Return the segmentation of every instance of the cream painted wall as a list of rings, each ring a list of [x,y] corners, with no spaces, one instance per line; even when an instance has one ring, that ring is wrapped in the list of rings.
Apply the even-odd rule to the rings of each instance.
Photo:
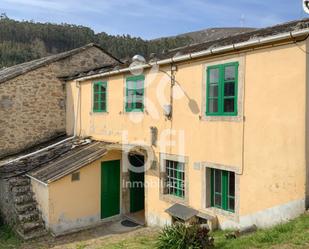
[[[100,200],[101,196],[101,161],[120,160],[121,158],[121,153],[117,151],[111,151],[106,155],[76,172],[80,172],[80,180],[71,182],[71,174],[51,183],[42,191],[43,185],[34,181],[32,184],[35,195],[39,203],[43,216],[49,216],[47,227],[49,229],[56,235],[80,229],[85,227],[94,225],[101,222],[100,215],[100,208],[101,204]],[[47,190],[48,195],[48,202],[45,194]]]
[[[188,156],[188,171],[187,180],[189,184],[188,205],[203,211],[217,214],[222,224],[227,220],[236,223],[240,223],[242,218],[296,201],[302,202],[305,197],[305,105],[306,55],[296,45],[286,45],[278,47],[268,48],[237,54],[179,64],[176,79],[186,96],[174,100],[172,121],[167,120],[159,103],[168,104],[170,95],[169,80],[164,83],[165,74],[161,72],[155,73],[145,72],[147,87],[145,91],[147,101],[145,113],[124,113],[124,98],[125,74],[102,79],[108,82],[108,113],[96,114],[92,113],[92,81],[81,82],[81,111],[78,124],[78,130],[81,135],[91,136],[99,140],[129,143],[141,140],[150,146],[150,126],[157,126],[160,136],[170,142],[170,136],[164,136],[166,130],[173,129],[177,135],[183,134],[184,138],[183,149],[179,148],[182,139],[176,139],[176,146],[166,147],[152,147],[158,157],[158,152]],[[205,65],[216,62],[220,63],[232,59],[240,61],[240,68],[244,71],[243,88],[239,89],[242,94],[244,121],[242,116],[237,120],[205,120],[203,111],[203,84],[205,84]],[[205,209],[204,202],[203,182],[201,176],[203,171],[193,168],[194,164],[207,165],[207,163],[224,165],[236,172],[239,179],[237,202],[238,206],[234,215],[215,210]],[[163,224],[170,221],[169,216],[163,211],[172,204],[161,200],[158,187],[149,187],[146,191],[147,220],[149,224]],[[75,82],[68,82],[67,89],[71,95],[66,106],[72,106],[76,101]],[[200,108],[198,113],[191,113],[187,99],[194,99]],[[146,177],[146,182],[158,182],[158,172],[149,172]],[[273,221],[277,222],[281,219],[274,210]],[[292,212],[286,209],[286,217],[293,216]],[[162,67],[161,70],[169,71],[169,67]],[[127,133],[127,138],[123,140],[123,132]],[[175,92],[182,92],[177,86]],[[306,49],[305,44],[301,44],[302,49]],[[68,119],[68,125],[74,122]],[[157,100],[166,98],[161,103]]]
[[[41,212],[42,216],[43,219],[47,227],[49,226],[49,191],[48,187],[39,182],[35,180],[31,179],[31,185],[33,193],[35,194],[35,198],[38,204],[38,207]]]

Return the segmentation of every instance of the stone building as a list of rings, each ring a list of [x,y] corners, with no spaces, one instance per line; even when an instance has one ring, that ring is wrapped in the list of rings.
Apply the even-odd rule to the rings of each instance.
[[[46,57],[21,64],[0,70],[0,158],[12,154],[16,153],[65,133],[65,88],[60,78],[64,76],[82,72],[94,68],[122,63],[120,61],[95,44],[88,44],[88,45],[66,52]]]

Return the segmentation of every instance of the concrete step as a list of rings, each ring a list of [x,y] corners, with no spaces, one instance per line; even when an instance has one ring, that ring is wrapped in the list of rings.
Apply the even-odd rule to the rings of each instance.
[[[44,230],[44,226],[42,222],[36,221],[30,221],[32,222],[21,223],[20,226],[21,231],[23,234],[27,234],[34,230],[40,229]]]
[[[22,238],[22,239],[27,241],[28,240],[37,238],[46,236],[48,233],[45,229],[41,228],[36,228],[38,229],[35,229],[25,234],[19,229],[16,229],[17,234]]]
[[[24,204],[35,201],[33,199],[33,198],[32,194],[28,193],[30,194],[19,195],[21,196],[16,196],[14,199],[15,204],[20,205],[20,204]]]
[[[16,210],[18,214],[22,214],[28,212],[29,212],[36,209],[36,203],[33,201],[25,204],[20,204],[15,206]]]
[[[25,223],[23,222],[39,221],[40,218],[38,210],[34,209],[36,210],[33,210],[29,212],[23,213],[25,214],[18,215],[18,218],[20,222]]]
[[[31,193],[31,189],[30,185],[27,185],[23,186],[14,186],[12,189],[12,191],[15,196],[19,196],[25,194]]]

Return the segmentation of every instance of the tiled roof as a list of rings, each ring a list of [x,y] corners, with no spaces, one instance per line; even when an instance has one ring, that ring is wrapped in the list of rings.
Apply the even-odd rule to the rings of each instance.
[[[303,19],[284,23],[273,26],[235,34],[225,37],[201,43],[174,49],[168,51],[157,55],[151,60],[162,60],[172,58],[178,56],[190,54],[196,52],[200,52],[205,51],[210,49],[222,47],[248,41],[259,38],[268,37],[276,35],[304,29],[309,28],[309,18]],[[117,69],[122,68],[128,67],[128,63],[120,65],[101,68],[98,68],[94,70],[90,70],[81,74],[74,75],[65,79],[81,78],[79,77],[89,76],[112,71]]]
[[[166,53],[159,55],[159,59],[171,58],[177,55],[190,54],[190,53],[203,51],[212,48],[220,47],[248,41],[252,39],[260,38],[279,34],[309,28],[309,18],[303,19],[284,23],[269,27],[254,30],[254,31],[245,32],[223,38],[221,38],[214,40],[198,44],[193,45],[171,50]]]
[[[27,62],[10,67],[0,70],[0,84],[6,81],[28,72],[49,64],[66,58],[70,56],[74,55],[87,49],[93,47],[95,47],[103,51],[103,52],[111,57],[120,63],[123,63],[118,59],[116,58],[99,46],[93,43],[91,43],[82,47],[61,53],[45,57]]]

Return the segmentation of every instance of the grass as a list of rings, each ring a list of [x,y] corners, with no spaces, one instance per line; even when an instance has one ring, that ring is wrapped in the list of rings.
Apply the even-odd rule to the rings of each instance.
[[[0,225],[0,249],[8,249],[12,248],[13,249],[17,248],[21,245],[21,241],[19,240],[8,226],[4,225]]]
[[[269,229],[259,230],[255,233],[232,240],[225,239],[226,232],[222,231],[218,231],[213,234],[215,238],[215,248],[226,249],[246,249],[253,248],[251,249],[260,248],[309,248],[309,215],[307,214],[285,224],[281,224]]]
[[[215,249],[255,249],[259,248],[264,249],[269,248],[276,249],[309,248],[309,214],[305,214],[298,218],[285,224],[281,224],[269,229],[261,230],[249,235],[243,236],[237,239],[233,239],[227,240],[225,237],[226,231],[217,231],[211,234],[215,239]],[[142,233],[134,236],[123,236],[116,239],[108,238],[94,242],[87,241],[83,242],[76,242],[73,248],[78,249],[85,249],[89,248],[102,249],[155,249],[156,239],[158,235],[156,232],[150,233],[149,231],[146,235]],[[6,226],[0,226],[0,249],[15,249],[23,247],[21,241],[15,237],[14,233]],[[30,248],[37,248],[35,245]]]
[[[285,224],[281,224],[269,229],[261,230],[249,235],[243,236],[237,239],[231,239],[227,240],[225,237],[226,231],[217,231],[211,234],[215,240],[215,249],[239,249],[276,248],[284,249],[297,248],[309,248],[309,215],[307,214]],[[148,249],[155,248],[156,236],[144,238],[142,237],[124,240],[120,242],[112,243],[102,247],[98,247],[98,249],[117,249],[132,248]]]

